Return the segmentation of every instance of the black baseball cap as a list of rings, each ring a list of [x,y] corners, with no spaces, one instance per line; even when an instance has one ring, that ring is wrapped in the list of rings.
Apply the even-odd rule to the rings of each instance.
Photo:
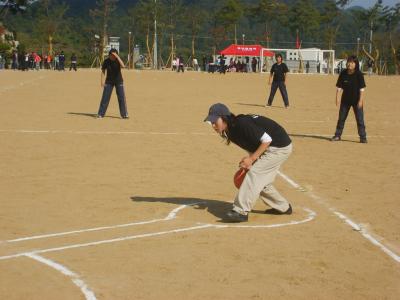
[[[110,56],[113,52],[114,53],[118,54],[118,50],[114,48],[113,48],[109,50],[109,54]]]
[[[227,106],[221,103],[215,103],[217,104],[213,104],[209,109],[209,112],[207,117],[204,120],[204,122],[208,122],[215,123],[218,119],[219,117],[223,116],[227,116],[231,115],[231,114]]]

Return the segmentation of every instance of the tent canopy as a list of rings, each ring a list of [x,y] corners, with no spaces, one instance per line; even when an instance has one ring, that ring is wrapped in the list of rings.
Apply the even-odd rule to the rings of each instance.
[[[220,52],[221,55],[226,55],[247,56],[260,56],[261,54],[261,49],[264,48],[260,45],[241,45],[233,44],[228,47]],[[275,55],[272,51],[264,50],[263,55],[264,56],[271,57]]]

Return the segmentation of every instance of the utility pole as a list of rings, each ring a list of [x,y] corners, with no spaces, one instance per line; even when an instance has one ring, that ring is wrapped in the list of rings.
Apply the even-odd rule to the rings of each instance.
[[[132,63],[131,48],[131,31],[129,31],[128,46],[128,69],[131,69],[132,68],[132,64],[131,61]]]
[[[154,43],[153,60],[153,69],[158,69],[158,64],[157,57],[158,59],[157,46],[157,23],[156,19],[157,15],[156,7],[157,3],[157,0],[154,0],[155,5],[154,12]]]
[[[237,44],[237,27],[235,23],[234,28],[234,43]]]

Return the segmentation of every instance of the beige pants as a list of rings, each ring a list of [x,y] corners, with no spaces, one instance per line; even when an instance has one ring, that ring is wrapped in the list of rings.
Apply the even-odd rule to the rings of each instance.
[[[272,184],[280,167],[288,158],[292,151],[292,143],[288,146],[283,148],[269,147],[265,153],[261,155],[259,159],[255,162],[246,175],[244,180],[234,201],[233,210],[242,214],[246,214],[251,211],[259,197],[269,206],[278,210],[284,212],[289,208],[289,202],[276,190]]]

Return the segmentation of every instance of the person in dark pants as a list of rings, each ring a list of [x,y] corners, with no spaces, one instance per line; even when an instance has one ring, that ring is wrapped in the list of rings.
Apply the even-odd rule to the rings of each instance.
[[[226,105],[220,103],[210,106],[208,115],[204,121],[210,123],[212,127],[228,144],[232,142],[241,148],[246,151],[246,155],[239,161],[239,167],[248,170],[236,196],[232,210],[228,212],[223,220],[229,222],[244,222],[248,221],[248,216],[255,205],[258,198],[261,198],[270,208],[264,213],[280,215],[292,215],[292,207],[288,200],[276,190],[273,184],[281,166],[288,158],[292,151],[292,142],[285,129],[272,119],[257,115],[232,114]]]
[[[61,51],[61,53],[59,55],[59,71],[65,71],[65,55],[63,51]]]
[[[340,141],[346,119],[348,115],[350,108],[353,108],[357,124],[358,132],[360,139],[360,143],[367,143],[366,131],[365,130],[363,107],[364,106],[363,99],[364,90],[366,86],[364,76],[359,68],[359,62],[356,56],[350,56],[347,60],[346,68],[341,72],[337,81],[336,106],[340,104],[339,115],[335,135],[332,137],[331,141]]]
[[[219,65],[219,73],[222,74],[226,74],[225,58],[223,54],[220,58]]]
[[[282,55],[277,53],[275,57],[277,62],[271,67],[269,80],[268,84],[271,85],[271,89],[269,98],[266,106],[271,106],[276,92],[279,87],[279,89],[281,94],[284,102],[285,108],[289,108],[289,103],[288,96],[286,88],[287,73],[289,72],[288,68],[285,63],[282,62]],[[271,84],[271,80],[273,77],[272,86]]]
[[[75,70],[73,71],[77,71],[77,58],[75,54],[73,53],[71,57],[71,62],[69,70],[70,72],[73,68]]]
[[[105,114],[111,97],[112,91],[115,85],[118,100],[120,113],[121,117],[125,119],[129,118],[127,110],[124,88],[123,84],[123,80],[121,72],[121,68],[124,68],[125,66],[118,54],[118,50],[112,48],[109,52],[109,57],[104,61],[102,66],[101,81],[101,85],[104,87],[101,101],[98,113],[96,118],[103,118]],[[106,78],[104,82],[104,76],[107,70]]]

